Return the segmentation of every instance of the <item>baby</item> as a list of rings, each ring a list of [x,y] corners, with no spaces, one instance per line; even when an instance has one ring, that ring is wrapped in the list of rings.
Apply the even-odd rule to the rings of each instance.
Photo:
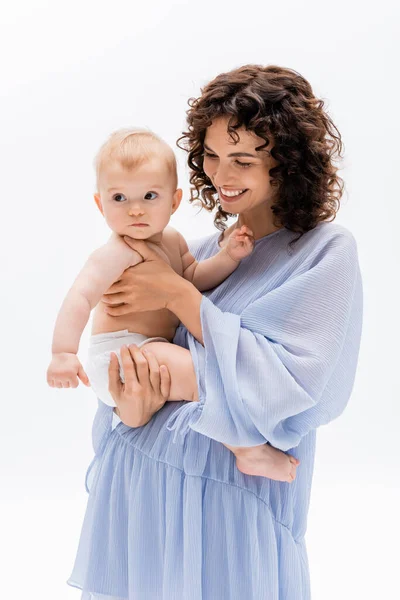
[[[186,241],[181,234],[168,225],[171,215],[178,209],[183,191],[177,187],[176,156],[167,144],[150,131],[137,129],[118,131],[112,134],[99,151],[95,161],[97,189],[94,199],[112,232],[108,242],[91,254],[75,280],[62,305],[55,324],[52,347],[52,359],[47,372],[47,382],[52,387],[77,387],[79,380],[90,386],[101,401],[115,408],[115,403],[108,390],[108,369],[111,351],[117,355],[120,365],[121,380],[124,381],[120,350],[123,345],[135,344],[140,347],[147,343],[158,363],[167,366],[171,377],[170,401],[198,401],[197,384],[190,351],[171,343],[179,320],[167,309],[116,316],[105,314],[101,297],[126,269],[142,262],[142,257],[124,242],[123,236],[146,241],[177,273],[192,283],[200,291],[208,290],[222,283],[238,266],[241,260],[251,254],[254,246],[253,233],[245,226],[234,230],[230,236],[227,245],[211,258],[198,262],[189,251]],[[265,444],[254,448],[228,448],[235,453],[238,467],[242,472],[269,477],[276,480],[292,482],[298,462],[295,458]],[[86,373],[77,356],[81,335],[89,319],[92,309],[94,310]]]

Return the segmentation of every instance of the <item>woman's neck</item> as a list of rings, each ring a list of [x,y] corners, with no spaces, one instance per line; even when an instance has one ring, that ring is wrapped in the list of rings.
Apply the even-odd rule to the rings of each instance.
[[[276,227],[273,222],[274,215],[271,209],[271,200],[267,203],[263,203],[250,209],[250,210],[239,213],[236,223],[232,227],[232,229],[240,227],[244,225],[248,227],[253,233],[255,240],[262,238],[280,229],[282,227]]]
[[[270,234],[276,231],[282,227],[276,227],[272,222],[260,221],[262,220],[255,221],[252,219],[246,219],[243,215],[239,215],[239,217],[235,224],[232,226],[232,230],[241,226],[246,225],[253,233],[255,241]]]

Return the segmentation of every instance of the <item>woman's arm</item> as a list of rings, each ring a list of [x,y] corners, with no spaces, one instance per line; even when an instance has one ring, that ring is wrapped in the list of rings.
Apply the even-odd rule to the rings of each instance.
[[[200,312],[203,341],[201,345],[189,335],[188,341],[197,377],[200,401],[195,405],[188,405],[172,416],[169,427],[184,436],[189,428],[230,446],[250,447],[268,442],[278,449],[286,451],[298,445],[305,435],[339,416],[348,402],[355,379],[362,327],[362,285],[355,241],[350,235],[340,235],[313,251],[308,267],[250,305],[239,315],[222,311],[204,296],[201,303]]]
[[[239,315],[222,311],[187,282],[154,261],[135,266],[135,273],[142,272],[144,276],[130,301],[130,307],[115,307],[115,311],[145,310],[149,302],[152,308],[169,308],[180,318],[191,334],[188,339],[198,383],[200,402],[188,404],[172,416],[171,428],[184,434],[189,428],[230,446],[253,446],[268,442],[282,450],[293,448],[312,430],[337,417],[344,409],[350,396],[355,376],[361,334],[362,312],[362,285],[355,242],[353,236],[341,234],[313,249],[308,270],[303,270],[254,302]],[[123,291],[116,302],[125,301],[132,295]]]
[[[203,345],[203,336],[200,315],[200,308],[203,297],[201,293],[189,282],[183,280],[180,282],[176,281],[173,294],[167,304],[167,308],[173,312],[181,322],[198,342]]]

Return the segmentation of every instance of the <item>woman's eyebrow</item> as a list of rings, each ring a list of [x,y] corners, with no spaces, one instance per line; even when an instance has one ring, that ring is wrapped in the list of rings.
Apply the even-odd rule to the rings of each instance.
[[[243,152],[234,152],[236,153],[231,153],[226,156],[231,157],[247,157],[258,158],[260,157],[254,154]],[[205,144],[203,144],[204,148],[210,152],[214,154],[216,154],[212,149]]]

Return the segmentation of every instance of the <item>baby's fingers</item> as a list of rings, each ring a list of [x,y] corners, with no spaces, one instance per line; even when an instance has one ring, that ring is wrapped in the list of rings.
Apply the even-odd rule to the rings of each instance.
[[[53,380],[53,384],[52,387],[61,388],[59,389],[65,388],[69,388],[70,386],[70,385],[69,381],[63,380]]]
[[[90,387],[90,384],[89,379],[82,366],[83,365],[81,365],[78,370],[77,377],[88,387]],[[78,384],[80,382],[76,382],[78,386]]]
[[[252,230],[248,227],[244,225],[240,227],[238,231],[239,231],[240,234],[246,234],[250,236],[252,236],[254,235]]]
[[[234,240],[235,244],[242,243],[247,239],[249,238],[245,235],[237,234],[239,235],[236,235]]]

